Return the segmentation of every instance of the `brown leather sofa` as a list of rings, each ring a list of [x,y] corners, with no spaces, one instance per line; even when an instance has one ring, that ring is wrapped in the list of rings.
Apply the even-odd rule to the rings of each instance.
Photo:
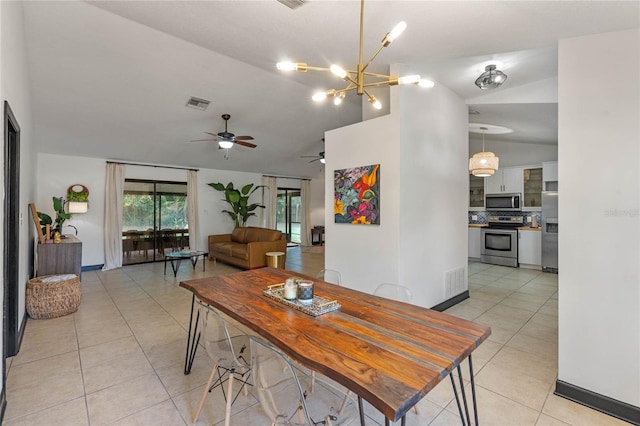
[[[284,261],[286,262],[286,256],[287,242],[285,236],[278,230],[255,227],[240,227],[235,229],[231,234],[226,234],[212,235],[208,236],[209,260],[218,260],[247,269],[252,269],[266,266],[266,253],[274,251],[286,253]]]

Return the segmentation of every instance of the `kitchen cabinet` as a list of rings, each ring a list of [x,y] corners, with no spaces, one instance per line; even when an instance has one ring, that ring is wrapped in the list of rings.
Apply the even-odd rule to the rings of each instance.
[[[543,171],[543,175],[544,191],[558,191],[558,164],[556,160],[552,162],[542,162]]]
[[[481,253],[481,227],[468,227],[468,257],[475,259],[480,259]]]
[[[519,237],[518,252],[518,261],[522,267],[527,265],[534,266],[541,266],[541,256],[542,252],[541,243],[541,230],[524,230],[520,229],[518,233]]]
[[[522,167],[509,167],[505,168],[499,169],[492,176],[485,178],[485,194],[510,193],[523,193],[523,188]]]
[[[484,191],[485,189],[484,178],[474,176],[470,174],[469,177],[470,181],[469,188],[469,210],[473,211],[477,211],[484,210]]]
[[[543,170],[541,167],[523,167],[522,171],[523,187],[523,197],[522,206],[524,211],[539,211],[541,207],[541,200],[543,180],[542,182]]]

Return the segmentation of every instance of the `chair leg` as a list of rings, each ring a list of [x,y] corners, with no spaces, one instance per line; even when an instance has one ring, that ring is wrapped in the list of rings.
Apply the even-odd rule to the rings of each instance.
[[[316,373],[317,372],[313,371],[311,373],[311,381],[310,392],[313,393],[315,388]]]
[[[229,426],[230,422],[230,414],[233,397],[232,391],[233,387],[233,382],[235,379],[234,371],[232,369],[229,373],[228,381],[228,385],[227,398],[225,410],[225,426]]]
[[[338,414],[342,414],[341,413],[344,409],[348,401],[351,390],[347,390],[345,394],[345,396],[341,405],[337,411]]]
[[[192,422],[195,423],[203,407],[206,396],[212,383],[217,370],[218,365],[214,363],[213,369],[212,367],[211,373],[200,400],[197,407],[196,411],[192,419]]]

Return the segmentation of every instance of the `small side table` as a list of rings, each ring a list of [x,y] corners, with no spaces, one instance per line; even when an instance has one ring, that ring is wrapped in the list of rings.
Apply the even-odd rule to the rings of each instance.
[[[194,270],[199,257],[203,257],[203,272],[205,271],[206,259],[208,255],[208,252],[202,251],[178,251],[174,252],[170,252],[165,254],[164,259],[164,273],[166,276],[166,271],[167,261],[170,261],[174,274],[174,277],[176,277],[180,264],[183,259],[190,259]]]
[[[284,269],[284,257],[285,253],[283,252],[268,252],[264,255],[266,255],[266,262],[268,267],[272,267],[275,268]]]

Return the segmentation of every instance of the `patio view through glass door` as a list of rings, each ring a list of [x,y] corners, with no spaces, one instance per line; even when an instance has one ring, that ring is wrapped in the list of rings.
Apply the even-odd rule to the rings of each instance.
[[[278,188],[277,198],[276,219],[276,226],[286,237],[288,243],[301,244],[300,234],[301,230],[301,198],[299,189],[283,188]]]
[[[125,179],[122,238],[123,242],[123,265],[158,261],[164,259],[164,253],[188,248],[188,226],[186,212],[187,183]]]

